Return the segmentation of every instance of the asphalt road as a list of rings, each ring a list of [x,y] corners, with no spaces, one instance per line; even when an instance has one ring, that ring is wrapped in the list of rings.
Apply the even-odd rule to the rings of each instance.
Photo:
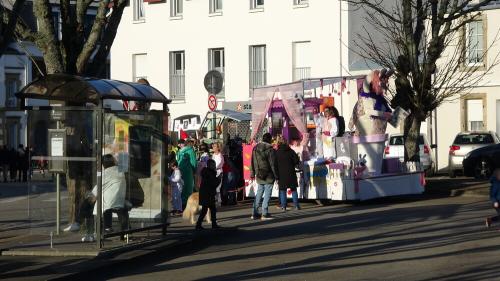
[[[182,251],[156,256],[126,267],[113,268],[88,277],[97,280],[500,280],[500,250],[500,234],[497,228],[486,230],[484,226],[484,217],[494,213],[485,198],[473,197],[430,198],[426,195],[401,199],[387,199],[352,205],[342,204],[322,207],[309,204],[303,210],[280,213],[273,208],[275,219],[267,222],[250,221],[248,208],[220,213],[220,224],[226,226],[236,226],[240,229],[234,232],[212,233],[210,241],[199,239]]]

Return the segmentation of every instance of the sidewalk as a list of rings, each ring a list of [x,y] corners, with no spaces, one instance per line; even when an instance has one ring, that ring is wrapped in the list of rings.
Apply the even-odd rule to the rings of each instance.
[[[0,280],[64,280],[71,279],[75,280],[84,279],[88,280],[88,275],[94,273],[114,267],[120,268],[139,259],[142,260],[159,255],[167,257],[185,254],[194,245],[199,243],[206,244],[214,237],[237,231],[236,227],[228,223],[240,213],[248,213],[249,203],[243,203],[236,206],[228,206],[220,211],[220,222],[226,227],[220,230],[207,229],[203,231],[194,231],[194,226],[182,221],[182,217],[173,217],[167,232],[167,236],[147,243],[133,245],[124,249],[102,252],[97,256],[89,256],[85,257],[79,256],[53,257],[29,256],[0,256]],[[8,248],[8,243],[19,243],[19,237],[12,237],[10,241],[0,240],[0,249]],[[35,235],[30,239],[37,239]]]

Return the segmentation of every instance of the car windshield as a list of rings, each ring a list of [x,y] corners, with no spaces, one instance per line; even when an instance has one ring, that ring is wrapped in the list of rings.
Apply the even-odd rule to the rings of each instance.
[[[391,136],[389,141],[389,145],[404,145],[404,138],[401,134],[401,136]],[[419,145],[424,145],[424,138],[421,134],[419,137]]]
[[[455,139],[454,144],[458,144],[462,145],[467,144],[490,144],[494,143],[494,140],[491,134],[464,134],[462,135],[458,135]]]

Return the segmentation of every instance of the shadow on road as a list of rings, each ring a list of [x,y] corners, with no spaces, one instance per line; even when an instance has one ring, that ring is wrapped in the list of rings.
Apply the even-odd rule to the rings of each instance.
[[[417,262],[432,258],[495,251],[497,247],[486,246],[469,249],[451,250],[451,247],[433,254],[419,254],[414,252],[460,244],[465,242],[478,241],[498,236],[497,231],[478,231],[483,217],[468,216],[466,221],[460,214],[466,215],[485,208],[484,202],[476,202],[468,204],[451,204],[431,206],[403,207],[385,209],[385,204],[390,204],[390,199],[380,204],[367,203],[349,206],[314,208],[298,212],[266,222],[250,222],[239,225],[240,230],[223,236],[212,234],[194,239],[192,244],[173,255],[159,254],[129,265],[132,271],[110,270],[109,275],[94,275],[99,280],[111,278],[130,277],[144,273],[161,272],[227,262],[255,260],[293,253],[301,253],[305,257],[296,262],[289,262],[285,265],[267,265],[263,262],[261,267],[224,274],[214,274],[198,280],[243,280],[289,276],[296,276],[303,273],[315,273],[345,268],[355,269],[361,266],[376,265],[390,266],[392,262]],[[481,280],[498,277],[500,269],[489,266],[482,271],[467,273],[468,280]],[[206,252],[226,254],[218,257],[200,259],[193,261],[166,263],[177,257]],[[355,231],[359,232],[374,228],[380,232],[375,236],[370,232],[357,237],[341,238],[332,241],[331,236]],[[239,249],[266,246],[271,250],[248,254],[237,254]],[[304,246],[300,245],[300,239],[325,236],[324,242]],[[295,240],[295,245],[286,249],[272,250],[272,243]],[[355,258],[370,258],[370,261],[356,262]],[[332,252],[318,256],[314,254],[325,250]],[[266,228],[251,229],[255,226],[265,224]],[[343,261],[344,263],[335,265],[334,261]],[[387,258],[388,254],[393,254],[394,258]],[[327,266],[323,265],[326,261],[331,263]],[[394,225],[400,226],[394,231]],[[453,234],[443,235],[444,232]]]

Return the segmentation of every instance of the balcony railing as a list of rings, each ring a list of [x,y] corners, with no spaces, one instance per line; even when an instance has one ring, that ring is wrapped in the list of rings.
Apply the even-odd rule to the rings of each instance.
[[[299,80],[311,78],[311,67],[298,67],[293,69],[293,77],[294,81],[299,81]]]
[[[185,99],[185,77],[184,73],[177,73],[175,74],[171,74],[169,78],[170,78],[170,99],[179,101],[180,100],[184,101]]]
[[[266,77],[267,71],[265,70],[250,70],[250,88],[255,88],[257,87],[266,85],[267,81],[266,82]]]

